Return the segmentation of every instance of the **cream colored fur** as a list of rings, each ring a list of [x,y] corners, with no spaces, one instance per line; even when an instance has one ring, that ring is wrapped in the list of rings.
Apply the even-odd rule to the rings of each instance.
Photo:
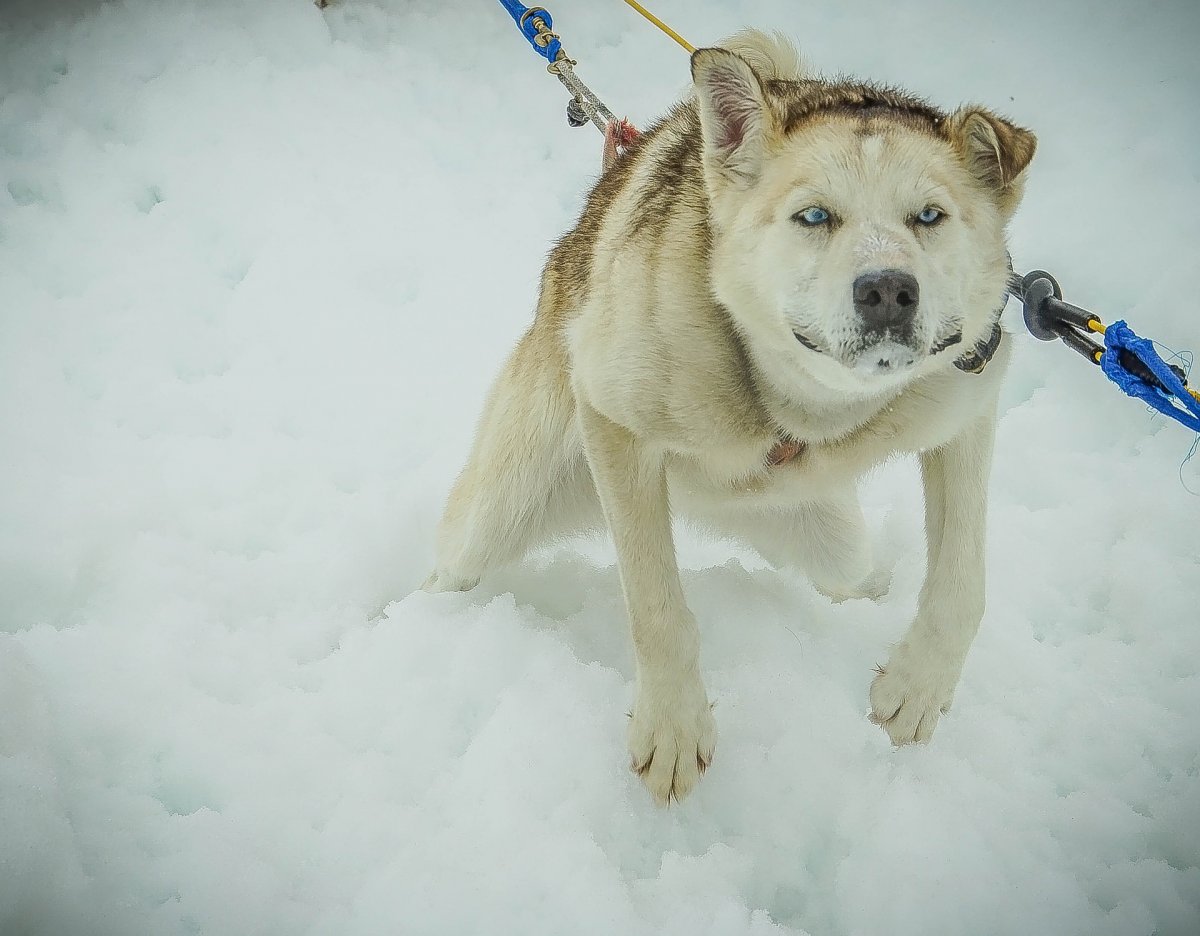
[[[615,542],[637,663],[637,689],[628,732],[632,763],[658,802],[683,797],[712,760],[717,732],[701,673],[699,632],[681,587],[672,535],[673,513],[743,539],[776,565],[801,569],[831,598],[880,597],[888,577],[874,566],[856,490],[863,473],[901,453],[918,455],[925,490],[928,570],[914,622],[870,687],[872,715],[896,743],[928,740],[951,698],[984,606],[984,531],[996,396],[1008,354],[1007,342],[980,376],[954,368],[954,358],[990,333],[1006,276],[1004,225],[1019,199],[1020,174],[1032,154],[1033,136],[976,107],[945,116],[880,89],[806,79],[796,49],[780,38],[744,31],[720,49],[699,50],[693,58],[695,98],[679,106],[599,180],[577,227],[563,238],[547,263],[535,322],[511,355],[487,400],[470,459],[452,491],[438,534],[436,566],[427,590],[464,589],[552,537],[605,525]],[[881,269],[909,271],[920,283],[920,306],[907,337],[867,338],[850,291],[857,276]],[[838,219],[822,229],[802,226],[794,216],[819,203]],[[773,467],[768,456],[783,438],[803,443],[800,457]],[[912,218],[931,204],[947,215],[936,227],[923,228]],[[939,354],[937,343],[956,333],[962,343]]]

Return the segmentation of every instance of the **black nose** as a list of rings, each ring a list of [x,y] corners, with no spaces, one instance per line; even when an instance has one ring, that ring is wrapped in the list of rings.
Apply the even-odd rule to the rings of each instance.
[[[919,283],[913,275],[898,270],[883,270],[866,273],[858,277],[853,284],[853,294],[855,309],[862,318],[866,331],[891,331],[900,336],[910,332],[919,305]]]

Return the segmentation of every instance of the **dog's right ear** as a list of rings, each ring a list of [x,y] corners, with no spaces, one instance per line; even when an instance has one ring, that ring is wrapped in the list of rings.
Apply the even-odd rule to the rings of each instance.
[[[765,141],[771,118],[761,80],[752,67],[737,54],[721,48],[703,48],[695,51],[691,58],[691,70],[697,93],[706,161],[711,167],[742,180],[750,181],[757,177],[764,155]]]
[[[1023,190],[1023,174],[1035,154],[1037,142],[1034,134],[981,107],[968,105],[951,114],[946,125],[946,133],[962,154],[968,169],[977,180],[996,195],[1003,211],[1010,215],[1020,200]]]

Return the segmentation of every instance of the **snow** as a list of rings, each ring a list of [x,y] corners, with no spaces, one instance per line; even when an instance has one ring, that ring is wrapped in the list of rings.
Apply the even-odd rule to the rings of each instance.
[[[950,713],[930,746],[895,750],[866,717],[870,670],[909,622],[923,570],[919,483],[912,465],[892,465],[873,476],[864,495],[882,553],[895,563],[895,587],[886,602],[831,605],[808,585],[727,544],[682,537],[685,586],[704,632],[704,664],[722,735],[713,768],[689,801],[660,812],[625,767],[624,732],[633,669],[611,549],[602,541],[564,544],[457,596],[413,592],[430,567],[432,530],[492,375],[531,315],[540,263],[600,168],[599,135],[565,127],[564,97],[495,3],[343,0],[323,13],[306,0],[10,0],[0,11],[0,835],[0,931],[7,936],[516,933],[1178,935],[1200,933],[1200,567],[1196,553],[1199,459],[1179,468],[1193,437],[1116,393],[1078,356],[1023,336],[1003,398],[990,525],[989,610]],[[1192,302],[1200,236],[1198,4],[895,3],[655,2],[654,11],[699,44],[752,24],[794,34],[817,67],[898,82],[947,106],[974,99],[1008,112],[1041,137],[1025,205],[1011,231],[1017,268],[1050,268],[1074,300],[1179,348],[1200,344]],[[621,3],[558,1],[551,12],[582,77],[640,125],[667,107],[687,81],[686,57]]]

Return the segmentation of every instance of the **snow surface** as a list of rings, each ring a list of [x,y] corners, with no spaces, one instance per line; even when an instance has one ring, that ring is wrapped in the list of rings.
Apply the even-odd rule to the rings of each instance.
[[[704,662],[722,733],[713,770],[683,806],[660,812],[627,770],[623,739],[633,673],[612,553],[603,542],[562,546],[457,596],[412,593],[430,567],[432,529],[493,373],[531,316],[539,267],[552,239],[570,225],[601,162],[598,135],[564,126],[564,96],[491,0],[343,0],[323,14],[306,0],[10,0],[0,8],[0,924],[3,936],[236,934],[1020,934],[1144,936],[1200,933],[1200,579],[1196,499],[1178,479],[1191,436],[1121,396],[1071,352],[1023,337],[1005,394],[993,486],[988,613],[950,713],[930,746],[895,750],[865,716],[871,668],[907,625],[924,569],[918,477],[907,463],[878,471],[864,494],[882,550],[897,566],[888,601],[831,606],[807,584],[725,544],[683,537],[685,585],[704,632]],[[1193,298],[1200,251],[1199,3],[659,1],[655,0],[654,9],[699,44],[752,24],[794,34],[817,67],[901,83],[947,106],[976,99],[1010,113],[1041,136],[1025,207],[1012,229],[1016,265],[1054,270],[1073,299],[1170,344],[1200,346]],[[556,22],[583,78],[641,125],[665,109],[688,80],[686,57],[616,0],[556,0]],[[1182,475],[1200,489],[1195,460]]]

